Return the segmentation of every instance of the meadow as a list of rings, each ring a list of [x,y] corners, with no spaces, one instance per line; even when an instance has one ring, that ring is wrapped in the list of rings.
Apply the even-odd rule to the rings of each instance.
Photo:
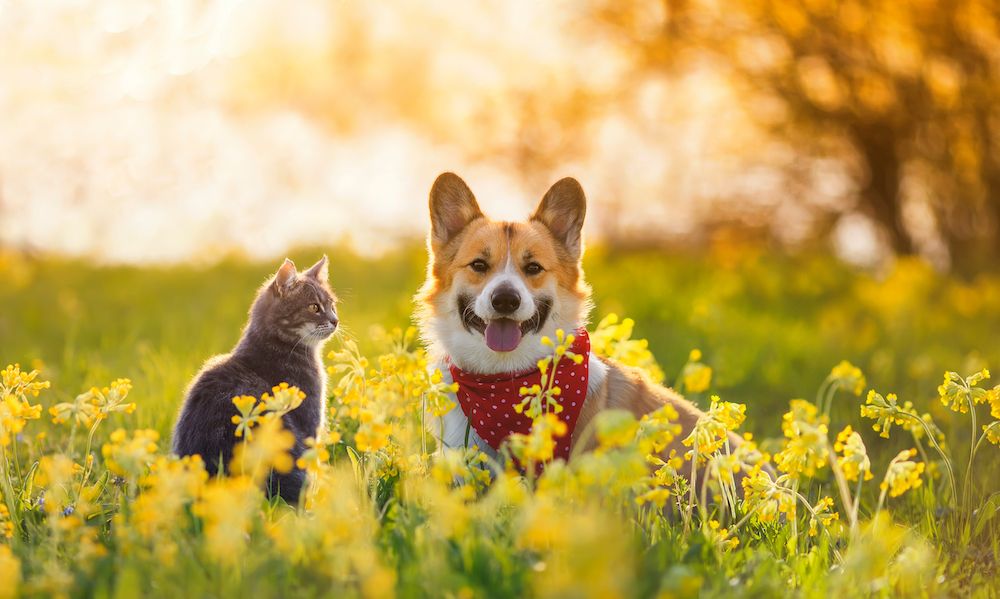
[[[287,439],[272,416],[297,405],[294,390],[280,389],[241,413],[247,433],[236,477],[208,480],[199,462],[168,457],[170,431],[187,383],[207,357],[229,350],[238,338],[253,292],[278,265],[227,257],[205,266],[97,266],[81,260],[0,251],[0,365],[19,364],[4,372],[0,425],[0,596],[367,596],[440,597],[997,596],[1000,580],[1000,427],[1000,388],[987,369],[1000,366],[1000,275],[967,279],[941,274],[916,259],[902,259],[882,272],[859,271],[820,253],[783,254],[732,241],[698,253],[590,248],[584,264],[596,303],[591,325],[596,351],[642,367],[707,410],[688,455],[660,456],[659,451],[677,432],[667,411],[639,420],[615,412],[597,423],[598,452],[548,466],[541,477],[503,470],[491,480],[477,451],[440,452],[421,430],[421,412],[447,408],[446,386],[426,370],[426,359],[411,328],[412,295],[423,279],[424,248],[411,245],[378,258],[361,258],[342,248],[306,248],[290,256],[303,265],[328,252],[344,331],[327,345],[332,430],[314,442],[303,462],[314,480],[299,509],[263,499],[257,485],[268,468],[288,468]],[[537,389],[524,395],[540,426],[510,447],[521,461],[549,461],[553,434],[542,409],[552,389]],[[675,471],[690,458],[708,480],[701,503]],[[731,452],[722,440],[729,429],[753,436],[745,451]],[[751,473],[742,489],[735,489],[733,469]],[[772,462],[777,482],[760,468]]]

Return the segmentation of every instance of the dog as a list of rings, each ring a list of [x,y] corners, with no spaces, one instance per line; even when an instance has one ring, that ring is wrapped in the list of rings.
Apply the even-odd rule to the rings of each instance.
[[[565,177],[550,188],[526,222],[499,222],[485,217],[468,185],[454,173],[443,173],[435,181],[428,197],[431,223],[428,241],[429,260],[426,281],[417,296],[419,329],[435,366],[454,381],[456,375],[479,383],[486,405],[459,401],[454,408],[430,424],[430,430],[445,447],[476,446],[496,460],[498,446],[510,431],[502,430],[514,400],[492,392],[499,381],[512,381],[506,392],[516,389],[541,359],[553,351],[541,343],[543,336],[554,338],[558,329],[585,337],[585,326],[592,307],[591,292],[581,266],[586,198],[578,181]],[[682,455],[689,449],[681,444],[704,413],[674,391],[652,381],[641,371],[592,354],[584,347],[587,358],[580,377],[586,379],[585,389],[563,394],[568,426],[567,455],[595,447],[594,435],[585,434],[595,416],[605,410],[624,409],[639,417],[668,404],[676,410],[682,431],[666,450]],[[489,421],[479,420],[483,409],[491,409],[490,399],[503,404],[506,413]],[[730,434],[730,443],[733,448],[743,441],[738,435]],[[579,406],[573,401],[577,395],[584,397]]]

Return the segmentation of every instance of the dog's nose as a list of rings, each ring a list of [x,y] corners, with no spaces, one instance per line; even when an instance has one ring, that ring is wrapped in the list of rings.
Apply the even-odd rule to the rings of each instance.
[[[520,307],[521,299],[517,291],[512,288],[507,287],[503,287],[496,290],[491,297],[491,302],[492,306],[497,313],[506,315],[514,312]]]

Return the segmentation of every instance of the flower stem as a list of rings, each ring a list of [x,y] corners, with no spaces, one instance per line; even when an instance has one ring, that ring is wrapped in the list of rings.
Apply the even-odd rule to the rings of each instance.
[[[829,461],[836,481],[844,511],[848,515],[852,537],[856,533],[857,527],[857,522],[856,517],[857,511],[851,496],[846,477],[836,459],[835,454],[832,450],[828,451]],[[863,478],[863,474],[859,472],[859,480]]]
[[[2,485],[3,496],[8,510],[9,517],[14,524],[19,525],[15,501],[14,502],[15,493],[9,477],[10,474],[9,465],[5,449],[0,448],[0,477],[0,485]]]
[[[917,416],[900,410],[899,415],[912,419],[920,423],[924,429],[928,439],[932,446],[938,453],[941,457],[948,475],[952,492],[953,501],[958,502],[959,498],[955,476],[952,464],[950,460],[946,455],[938,443],[926,422]]]
[[[969,461],[967,467],[965,479],[963,482],[963,507],[965,512],[971,510],[972,496],[973,492],[972,488],[973,478],[972,480],[973,464],[976,451],[976,444],[972,442],[976,438],[977,430],[977,424],[976,411],[974,403],[970,396],[968,401],[971,419],[970,454]]]
[[[691,486],[689,492],[689,503],[687,511],[687,522],[686,524],[689,531],[690,529],[693,517],[693,512],[696,494],[697,480],[697,462],[699,454],[698,449],[697,437],[695,437],[693,444],[691,466]]]
[[[885,498],[888,487],[884,487],[881,491],[873,520],[876,520],[884,503]]]
[[[974,447],[973,452],[973,458],[978,451],[979,447],[987,437],[986,433],[998,425],[1000,425],[1000,420],[997,420],[986,427]]]

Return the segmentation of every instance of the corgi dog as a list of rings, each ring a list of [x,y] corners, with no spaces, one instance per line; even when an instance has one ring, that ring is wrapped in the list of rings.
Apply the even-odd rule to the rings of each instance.
[[[447,379],[457,376],[488,384],[480,397],[485,403],[471,404],[459,396],[455,408],[430,424],[430,430],[445,447],[477,446],[496,460],[498,445],[510,431],[502,430],[510,411],[485,422],[479,415],[494,408],[492,401],[510,409],[515,400],[496,391],[498,382],[513,379],[506,392],[516,394],[521,379],[537,367],[537,361],[553,351],[541,343],[543,336],[555,338],[557,329],[586,336],[585,328],[592,304],[581,264],[586,198],[578,181],[567,177],[551,186],[532,215],[524,222],[499,222],[485,217],[468,185],[454,173],[444,173],[435,180],[429,198],[431,228],[428,239],[429,259],[426,282],[418,294],[418,324],[433,361]],[[682,456],[688,448],[680,444],[704,413],[677,393],[648,379],[642,371],[592,354],[585,345],[586,366],[575,380],[573,373],[564,376],[586,386],[564,396],[567,409],[572,402],[574,409],[567,435],[570,453],[594,448],[594,435],[584,434],[595,416],[605,410],[624,409],[639,417],[668,404],[676,410],[682,431],[664,453],[674,449]],[[737,434],[729,436],[732,448],[743,442]],[[582,397],[579,407],[572,399]]]

